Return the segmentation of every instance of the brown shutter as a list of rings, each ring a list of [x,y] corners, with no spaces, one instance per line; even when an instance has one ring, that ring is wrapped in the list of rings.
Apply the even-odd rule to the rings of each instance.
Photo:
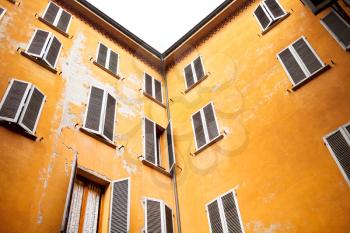
[[[205,75],[201,57],[199,57],[195,59],[193,63],[194,67],[196,73],[197,81],[201,80]]]
[[[71,19],[72,15],[67,12],[63,10],[62,11],[62,12],[59,20],[57,24],[57,28],[58,28],[62,31],[67,33],[69,28],[68,29]]]
[[[188,66],[186,66],[184,70],[186,82],[187,88],[191,87],[194,83],[194,78],[192,68],[190,63]]]
[[[277,1],[278,0],[265,0],[264,3],[268,9],[275,20],[280,18],[284,16],[285,14],[284,10],[281,7]]]
[[[114,143],[114,139],[115,113],[116,99],[108,93],[107,96],[106,106],[104,122],[103,136],[104,136],[110,141],[113,143]]]
[[[168,154],[169,166],[169,171],[172,171],[173,167],[173,166],[175,163],[175,155],[174,144],[173,135],[172,124],[170,121],[166,129],[167,141]]]
[[[209,223],[211,229],[211,233],[224,233],[223,226],[222,228],[222,224],[219,208],[218,201],[216,200],[207,205],[207,209],[208,213]]]
[[[295,85],[299,83],[306,78],[306,75],[302,69],[293,55],[289,48],[286,48],[286,49],[279,53],[278,56],[280,61],[284,66],[290,77],[293,81]]]
[[[97,63],[103,66],[104,68],[106,65],[107,55],[108,49],[104,44],[100,43],[99,45],[97,57]]]
[[[111,49],[110,52],[109,63],[108,68],[112,73],[117,74],[118,68],[118,54],[114,52]]]
[[[166,232],[164,233],[173,233],[173,219],[172,210],[166,205],[164,205],[165,209],[165,214]]]
[[[235,201],[233,192],[231,192],[221,197],[225,217],[226,221],[226,225],[227,227],[228,233],[241,233],[243,232],[241,224],[239,217],[238,208]]]
[[[206,106],[205,106],[203,110],[206,122],[208,135],[209,136],[209,140],[211,140],[217,137],[219,134],[217,123],[215,117],[214,108],[213,110],[213,106],[211,103]]]
[[[129,223],[130,207],[129,203],[130,195],[129,191],[130,189],[130,179],[126,179],[122,180],[113,182],[111,199],[110,222],[110,228],[109,233],[129,233],[129,227],[130,221]]]
[[[264,10],[262,5],[259,5],[255,11],[254,10],[254,14],[256,17],[263,30],[266,30],[271,23],[272,23],[272,20],[269,16]]]
[[[92,86],[90,90],[90,96],[86,114],[86,120],[85,118],[84,128],[95,133],[99,133],[100,131],[102,113],[102,109],[104,94],[104,90],[96,87]]]
[[[50,2],[44,15],[43,18],[44,19],[48,22],[53,25],[60,8],[55,4],[51,2]]]
[[[206,144],[206,142],[204,130],[203,123],[201,117],[200,112],[196,112],[192,117],[193,124],[196,141],[197,149],[198,149],[204,145]]]
[[[54,69],[56,68],[58,57],[60,53],[62,46],[61,42],[54,36],[52,36],[50,43],[49,43],[47,51],[44,57],[44,59],[49,66]]]
[[[0,104],[0,119],[3,120],[11,122],[17,122],[19,118],[20,114],[25,102],[27,96],[29,92],[31,87],[31,83],[24,82],[17,80],[11,80],[10,84],[7,89],[4,95]]]
[[[42,58],[46,49],[48,43],[50,39],[51,33],[49,33],[49,32],[37,29],[32,37],[32,38],[26,50],[26,53],[32,56]]]
[[[46,97],[45,96],[40,90],[33,86],[28,96],[22,113],[19,121],[19,125],[23,127],[24,129],[33,134],[35,134],[35,132],[41,113]]]
[[[146,233],[162,233],[161,211],[161,207],[160,202],[147,199],[146,202],[146,221],[147,225],[146,229]]]
[[[156,163],[156,159],[155,154],[156,154],[155,147],[155,123],[145,118],[144,120],[144,124],[145,130],[144,128],[145,136],[144,140],[145,144],[145,159],[150,162],[154,164]]]
[[[155,95],[155,99],[162,103],[162,89],[161,82],[155,79],[154,80]]]
[[[153,81],[153,78],[149,75],[146,73],[145,74],[145,91],[148,95],[153,96],[153,83],[152,85]]]

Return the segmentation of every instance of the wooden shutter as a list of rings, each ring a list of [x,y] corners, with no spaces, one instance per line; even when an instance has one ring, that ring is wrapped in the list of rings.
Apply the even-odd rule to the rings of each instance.
[[[195,82],[193,73],[192,69],[192,65],[190,63],[189,65],[185,67],[184,71],[186,82],[186,84],[187,88],[191,87]]]
[[[109,63],[108,68],[112,73],[117,74],[118,68],[118,54],[116,53],[111,50],[110,49]]]
[[[197,79],[197,81],[202,80],[200,79],[204,78],[205,74],[203,65],[202,60],[202,59],[203,58],[199,57],[194,60],[193,64],[195,71]]]
[[[19,125],[29,132],[33,134],[35,134],[35,132],[41,113],[46,97],[39,89],[34,86],[32,86],[32,88],[27,98],[23,111],[19,120]]]
[[[350,184],[350,140],[343,131],[344,130],[340,129],[325,138],[325,141],[334,158],[347,182]]]
[[[174,165],[176,161],[175,160],[175,153],[174,146],[173,133],[172,124],[170,121],[166,129],[167,141],[168,154],[169,166],[169,171],[172,171]]]
[[[107,92],[107,97],[106,104],[104,120],[103,135],[105,137],[110,141],[113,143],[114,143],[114,139],[115,123],[115,112],[116,100],[113,96],[108,93]]]
[[[210,229],[210,232],[213,233],[224,233],[223,225],[222,222],[220,214],[219,205],[217,200],[215,200],[207,205],[207,211]]]
[[[30,90],[32,84],[18,80],[16,80],[12,79],[0,103],[0,119],[3,120],[10,122],[17,122],[19,118],[22,109],[25,103],[26,98]]]
[[[242,226],[240,220],[239,214],[238,207],[235,200],[234,193],[230,192],[225,195],[221,197],[222,204],[226,222],[227,229],[228,233],[243,233]]]
[[[103,66],[104,68],[106,65],[108,49],[104,44],[100,43],[99,44],[97,55],[97,63]]]
[[[282,17],[286,14],[285,12],[280,5],[277,0],[265,0],[264,3],[266,7],[269,11],[271,16],[272,16],[274,20],[276,20]]]
[[[130,179],[126,179],[122,180],[113,182],[111,200],[110,218],[110,222],[109,233],[129,233],[130,229],[129,224],[130,226]]]
[[[315,15],[317,14],[325,8],[329,6],[331,4],[337,1],[335,0],[302,0],[311,10]]]
[[[146,73],[145,74],[145,92],[151,96],[153,96],[153,78],[149,75]]]
[[[44,19],[48,22],[53,25],[57,16],[58,13],[60,9],[60,7],[59,7],[55,4],[51,2],[49,2],[48,6],[43,16],[43,20]]]
[[[199,149],[201,147],[206,144],[206,138],[205,136],[203,124],[201,116],[200,111],[196,113],[192,116],[192,119],[194,131],[196,142],[197,149]]]
[[[103,104],[104,98],[104,90],[100,88],[93,86],[90,88],[89,101],[85,117],[84,128],[94,133],[100,133]]]
[[[156,138],[155,131],[155,123],[145,118],[144,121],[144,130],[145,136],[144,134],[145,152],[145,159],[150,162],[154,164],[156,164],[156,152],[155,147],[156,143],[155,138]]]
[[[76,176],[78,160],[77,162],[77,156],[74,156],[72,163],[71,174],[68,186],[66,198],[64,211],[61,225],[60,232],[66,232],[66,229],[68,221],[71,204],[72,194]]]
[[[146,233],[162,233],[161,210],[161,203],[158,201],[151,200],[147,199],[146,202]]]
[[[210,141],[218,136],[219,134],[218,128],[214,111],[212,102],[203,108],[207,129],[209,140]]]
[[[173,217],[172,210],[166,205],[164,205],[165,211],[165,223],[166,225],[165,230],[166,232],[164,233],[173,233]]]
[[[62,44],[61,43],[55,36],[52,36],[50,41],[46,52],[44,58],[44,60],[51,68],[55,69],[57,64],[58,58],[62,48]]]
[[[292,44],[292,46],[300,58],[311,75],[321,69],[324,65],[321,63],[316,54],[303,37],[302,37]]]
[[[338,42],[344,49],[349,49],[350,47],[350,26],[339,14],[332,10],[332,11],[323,18],[322,17],[321,22],[323,25],[329,32]]]
[[[154,98],[160,102],[162,103],[162,89],[161,82],[155,79],[154,80],[154,88],[155,94]]]
[[[254,12],[254,14],[261,27],[263,31],[267,29],[271,24],[273,21],[267,12],[264,8],[262,4],[260,4]]]
[[[59,19],[57,23],[57,28],[58,28],[62,31],[67,33],[68,31],[72,16],[67,12],[65,10],[61,9],[61,14]]]
[[[51,37],[51,33],[49,32],[38,29],[34,32],[34,33],[27,47],[26,52],[28,54],[35,57],[42,58]]]

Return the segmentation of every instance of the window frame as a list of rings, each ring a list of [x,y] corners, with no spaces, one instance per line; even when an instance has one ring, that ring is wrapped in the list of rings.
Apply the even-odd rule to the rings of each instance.
[[[144,70],[143,77],[143,92],[146,96],[150,98],[156,102],[160,104],[164,107],[163,104],[164,106],[163,87],[163,83],[162,81],[155,78],[151,75],[145,71]],[[157,100],[155,94],[155,80],[159,81],[161,85],[161,95],[162,101]],[[152,95],[146,92],[146,74],[152,78]]]
[[[258,23],[262,31],[263,32],[267,31],[274,22],[275,20],[272,18],[271,17],[270,13],[267,12],[269,11],[265,8],[264,3],[264,1],[263,1],[259,3],[258,7],[256,7],[253,13],[253,15]],[[266,16],[269,18],[270,22],[266,28],[264,29],[258,18],[255,13],[256,9],[260,6],[262,8]]]
[[[48,45],[50,41],[53,34],[52,33],[52,32],[44,30],[37,28],[36,28],[33,33],[31,38],[28,44],[27,43],[27,48],[25,49],[25,53],[28,55],[33,57],[42,59],[48,47]],[[49,33],[48,37],[47,37],[43,47],[41,51],[39,56],[36,54],[35,54],[28,52],[29,48],[33,42],[34,39],[37,32],[38,31],[43,31]]]
[[[182,70],[183,75],[185,80],[185,93],[191,90],[192,89],[204,80],[205,80],[207,76],[207,72],[205,68],[203,56],[201,55],[199,55],[193,59],[190,63],[186,64]],[[204,77],[201,79],[199,81],[195,70],[194,63],[194,61],[198,58],[200,58],[203,69]],[[193,74],[194,83],[190,86],[189,87],[187,81],[186,77],[185,68],[190,65],[191,65],[192,74]]]
[[[2,10],[3,8],[3,11],[0,15],[0,20],[3,18],[7,11],[7,9],[3,7],[0,7]]]
[[[104,43],[103,43],[100,41],[99,40],[96,52],[96,57],[94,63],[98,66],[102,68],[103,66],[103,68],[106,72],[111,74],[111,75],[115,76],[119,79],[120,60],[120,54],[117,52],[113,50]],[[108,64],[109,66],[110,56],[111,51],[112,51],[118,55],[117,68],[117,69],[116,73],[114,73],[110,70],[109,69]],[[99,64],[97,61],[100,48],[100,44],[102,44],[107,48],[106,61],[104,65]]]
[[[145,116],[142,118],[143,134],[143,150],[144,160],[145,160],[149,163],[153,164],[154,166],[159,167],[161,166],[161,155],[162,156],[161,152],[160,143],[158,145],[157,140],[157,126],[158,126],[162,127],[156,123],[156,122]],[[146,159],[146,134],[145,123],[145,119],[149,120],[150,121],[154,124],[154,130],[153,128],[154,134],[154,147],[155,155],[154,153],[155,159],[155,163],[153,163],[150,161]],[[157,151],[157,146],[159,146],[159,159],[160,161],[158,161]]]
[[[320,3],[320,6],[316,6],[309,0],[302,0],[302,3],[309,8],[314,15],[317,15],[319,13],[331,4],[335,2],[334,0],[326,0],[322,3]]]
[[[45,23],[50,25],[54,27],[57,31],[65,35],[66,37],[68,34],[69,30],[73,17],[73,15],[67,11],[65,10],[60,6],[52,1],[49,1],[43,13],[40,17],[40,19],[44,21]],[[53,23],[48,22],[44,17],[46,14],[51,3],[52,4],[53,4],[59,8],[57,14]],[[70,20],[67,26],[67,27],[66,31],[60,30],[62,29],[58,28],[58,23],[61,17],[63,11],[65,11],[71,15]]]
[[[174,169],[176,162],[175,148],[174,143],[175,145],[174,140],[174,135],[172,121],[170,120],[167,126],[167,129],[169,125],[170,126],[169,128],[171,132],[170,132],[172,139],[171,137],[172,143],[173,156],[173,160],[174,160],[172,165],[170,166],[169,167],[169,172],[170,172]],[[168,157],[170,156],[168,148],[167,149],[168,153]],[[167,148],[169,143],[167,139]],[[166,133],[168,133],[167,130],[166,128]]]
[[[166,233],[166,219],[165,206],[166,206],[171,210],[172,216],[173,227],[173,231],[174,233],[174,228],[173,213],[174,213],[172,208],[165,202],[162,200],[154,198],[146,197],[144,199],[144,225],[145,233],[149,233],[147,231],[147,200],[158,202],[160,203],[160,207],[161,225],[161,231],[162,233]]]
[[[46,61],[45,62],[50,68],[55,69],[56,69],[57,65],[61,52],[63,48],[63,45],[61,41],[53,34],[50,37],[50,39],[47,45],[43,56],[42,55],[42,60]],[[47,62],[47,57],[49,49],[49,47],[50,49],[53,42],[54,38],[56,38],[61,44],[60,48],[58,52],[56,60],[54,66],[53,66]]]

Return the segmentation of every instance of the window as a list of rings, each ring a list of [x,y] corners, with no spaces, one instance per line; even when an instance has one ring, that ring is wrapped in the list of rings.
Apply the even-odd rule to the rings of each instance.
[[[6,12],[6,9],[1,7],[0,8],[0,21],[2,19]]]
[[[324,137],[324,141],[340,170],[345,179],[350,186],[350,123],[340,127],[340,128]]]
[[[350,49],[350,27],[349,23],[344,20],[336,11],[332,10],[325,17],[321,19],[321,23],[341,46],[343,49],[348,50]]]
[[[216,141],[217,139],[221,138],[222,135],[219,134],[219,129],[215,112],[214,108],[214,104],[211,102],[197,112],[192,115],[192,124],[195,138],[196,146],[196,150],[197,152],[201,151],[205,147]]]
[[[193,88],[207,77],[207,75],[205,72],[203,62],[203,58],[200,56],[184,68],[184,73],[186,85],[186,89],[188,89],[184,92],[187,92]]]
[[[244,233],[244,229],[236,197],[236,194],[233,190],[218,197],[214,200],[206,205],[206,210],[208,218],[210,233]]]
[[[18,80],[12,79],[0,104],[0,120],[16,124],[17,125],[26,132],[32,135],[35,135],[36,129],[46,97],[40,90],[31,83]]]
[[[162,90],[162,83],[146,73],[144,73],[144,94],[157,102],[162,104],[163,102],[163,100],[162,95],[163,97]]]
[[[55,69],[57,64],[58,58],[62,48],[62,45],[60,41],[50,32],[38,29],[36,29],[25,51],[26,54],[41,61],[44,61],[46,65],[48,65],[50,68]]]
[[[156,232],[163,233],[172,233],[174,232],[173,225],[173,216],[172,209],[167,206],[163,201],[155,199],[146,198],[145,203],[145,233],[152,233]]]
[[[71,14],[64,10],[53,2],[49,2],[49,3],[42,17],[40,17],[41,20],[50,25],[54,26],[55,29],[58,29],[58,31],[66,35],[67,35],[72,18]]]
[[[119,79],[118,75],[119,71],[119,55],[115,52],[101,43],[99,43],[96,56],[97,58],[95,62],[93,63],[95,64],[106,71],[107,72],[116,77]]]
[[[99,137],[112,144],[114,144],[115,127],[116,105],[116,98],[112,95],[102,88],[97,87],[95,86],[91,86],[89,94],[89,99],[87,108],[85,116],[83,129]]]
[[[263,33],[268,31],[266,30],[269,29],[278,21],[288,15],[284,10],[278,1],[279,0],[264,0],[264,1],[260,3],[256,10],[254,11],[254,15],[258,22],[263,32]]]
[[[321,11],[327,7],[331,4],[337,1],[335,0],[302,0],[302,2],[308,6],[315,15],[319,13]]]
[[[320,73],[323,69],[327,67],[318,56],[306,39],[305,37],[301,37],[279,53],[277,56],[283,67],[288,75],[289,78],[293,85],[293,89],[297,87],[308,79],[313,77]]]

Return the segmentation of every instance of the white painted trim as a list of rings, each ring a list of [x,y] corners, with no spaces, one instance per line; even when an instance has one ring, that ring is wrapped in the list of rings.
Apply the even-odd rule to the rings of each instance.
[[[0,20],[1,20],[7,11],[7,9],[2,7],[0,7],[2,10],[3,8],[3,11],[0,15]]]
[[[56,36],[52,35],[50,39],[49,44],[48,44],[44,54],[43,59],[49,67],[53,68],[54,69],[56,68],[60,55],[61,52],[63,47],[62,43]],[[59,41],[61,45],[57,55],[56,60],[54,66],[51,65],[47,60],[48,52],[50,49],[52,45],[52,43],[54,39],[55,38]]]
[[[50,4],[52,4],[58,7],[59,8],[60,8],[58,5],[51,1],[49,1],[42,15],[42,20],[43,18],[46,22],[50,23],[44,18],[49,8]],[[59,9],[58,11],[55,17],[54,21],[54,23],[56,19],[59,12]]]
[[[107,61],[108,51],[108,47],[106,45],[99,41],[98,44],[96,54],[96,58],[95,60],[97,64],[102,65],[104,67],[106,67]],[[106,60],[104,65],[103,65],[99,63],[98,63],[99,53],[100,48],[101,44],[105,46],[107,49]]]
[[[201,110],[197,111],[191,115],[191,121],[193,132],[194,137],[195,141],[195,147],[197,151],[198,149],[198,143],[196,137],[196,133],[195,129],[194,124],[193,116],[199,112],[201,112],[199,111]],[[202,122],[203,130],[204,128],[203,124]],[[201,118],[202,120],[202,117]]]
[[[51,38],[52,34],[51,32],[39,29],[35,29],[35,31],[32,36],[29,42],[25,51],[25,53],[29,55],[34,57],[41,58],[43,57],[45,52],[46,52],[47,46]],[[48,35],[44,44],[40,53],[41,54],[36,54],[28,52],[29,49],[33,41],[35,36],[38,31],[40,31],[47,32],[48,34]]]
[[[267,11],[268,11],[270,17],[272,18],[273,22],[277,21],[279,19],[284,17],[287,13],[279,2],[280,1],[276,0],[274,1],[279,5],[282,10],[284,14],[279,17],[275,18],[277,17],[274,17],[272,13],[266,3],[266,0],[263,0],[263,3],[262,3]]]
[[[115,123],[117,111],[117,100],[114,95],[106,91],[104,93],[105,102],[104,109],[102,109],[103,113],[103,118],[101,130],[101,135],[104,139],[113,144],[114,144],[115,140],[115,129],[116,125]],[[115,107],[113,123],[113,137],[112,135],[113,140],[111,140],[106,136],[104,134],[104,127],[106,119],[106,113],[107,105],[108,95],[115,99]]]
[[[160,164],[158,162],[157,155],[156,157],[157,149],[157,143],[156,126],[157,126],[156,122],[155,122],[149,118],[145,116],[144,115],[143,122],[143,127],[144,135],[143,139],[144,145],[144,159],[150,163],[151,163],[158,167]],[[154,150],[155,154],[154,155],[155,159],[155,163],[150,162],[152,161],[147,160],[146,155],[146,134],[145,123],[145,119],[146,119],[153,123],[154,139]],[[160,155],[159,156],[160,158]]]
[[[166,230],[167,230],[167,226],[166,215],[165,207],[168,207],[170,209],[171,213],[172,228],[172,232],[175,232],[174,228],[173,213],[172,207],[171,209],[165,202],[164,202],[163,201],[164,211],[164,233],[167,233]]]
[[[257,21],[262,31],[264,31],[270,27],[270,26],[273,22],[273,20],[263,5],[263,3],[260,3],[257,8],[256,7],[253,13],[253,15]],[[267,24],[266,28],[263,27],[255,13],[255,12],[259,6],[261,7],[265,14],[268,18],[270,21],[268,25]]]
[[[172,208],[170,208],[168,204],[163,201],[159,199],[151,198],[147,197],[144,199],[145,203],[145,233],[152,233],[147,231],[147,202],[148,200],[157,202],[160,204],[160,208],[161,226],[161,231],[162,233],[166,233],[166,221],[165,206],[167,206],[171,211],[171,215],[173,216],[173,212]],[[172,216],[173,233],[174,231],[174,226],[173,217]]]

